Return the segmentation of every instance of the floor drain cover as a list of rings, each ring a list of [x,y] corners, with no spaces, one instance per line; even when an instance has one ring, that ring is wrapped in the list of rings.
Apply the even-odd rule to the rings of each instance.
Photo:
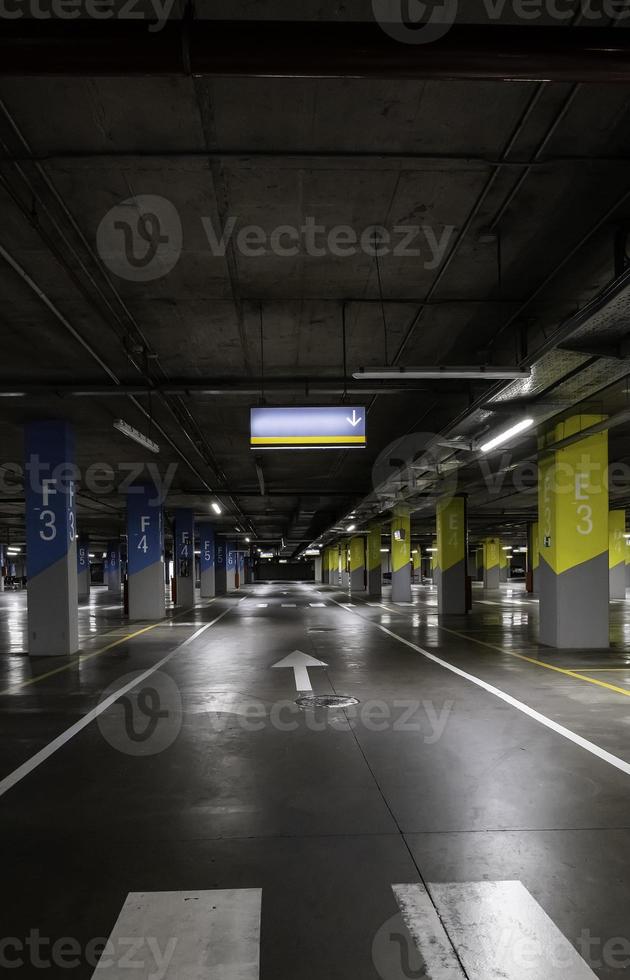
[[[299,697],[296,702],[300,707],[315,707],[344,708],[352,706],[359,703],[358,699],[349,696],[333,695],[305,695]]]

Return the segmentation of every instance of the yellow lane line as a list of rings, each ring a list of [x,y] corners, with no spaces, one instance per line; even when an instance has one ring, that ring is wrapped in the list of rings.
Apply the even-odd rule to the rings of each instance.
[[[540,667],[610,690],[626,697],[630,697],[630,690],[593,678],[588,677],[581,673],[569,669],[556,666],[522,654],[517,653],[509,649],[480,640],[470,635],[436,624],[438,629],[485,647]]]
[[[39,675],[0,691],[0,696],[13,693],[18,690],[49,678],[76,665],[100,655],[128,641],[156,628],[167,625],[169,622],[193,611],[197,607],[191,607],[171,617],[166,618],[148,626],[139,629],[118,639],[94,652],[79,655],[70,661],[43,674]],[[210,599],[205,605],[212,603],[216,599]]]

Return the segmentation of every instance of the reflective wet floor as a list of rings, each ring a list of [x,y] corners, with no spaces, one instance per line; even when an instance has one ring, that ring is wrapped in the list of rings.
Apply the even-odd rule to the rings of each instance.
[[[97,587],[80,613],[82,657],[33,661],[24,655],[25,594],[0,594],[0,792],[4,896],[2,964],[19,976],[127,977],[305,980],[431,978],[612,978],[630,976],[630,660],[627,650],[630,602],[611,603],[611,650],[557,652],[536,644],[538,603],[517,586],[492,593],[474,588],[474,611],[467,617],[438,618],[434,590],[416,586],[411,605],[373,602],[322,585],[259,584],[184,611],[172,610],[162,624],[127,623],[109,593]],[[308,692],[347,696],[359,702],[345,709],[303,709],[294,702]],[[437,964],[430,957],[442,942],[445,951]]]

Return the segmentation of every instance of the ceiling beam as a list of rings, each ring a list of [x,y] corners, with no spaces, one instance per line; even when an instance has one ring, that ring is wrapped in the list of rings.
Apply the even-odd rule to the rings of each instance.
[[[208,76],[422,79],[469,79],[582,82],[630,82],[630,36],[627,31],[607,27],[587,28],[453,24],[445,27],[445,33],[430,43],[404,43],[399,33],[410,30],[399,24],[320,22],[187,20],[148,25],[147,21],[97,20],[37,20],[25,18],[4,23],[0,44],[0,71],[1,75],[124,76],[179,75]]]

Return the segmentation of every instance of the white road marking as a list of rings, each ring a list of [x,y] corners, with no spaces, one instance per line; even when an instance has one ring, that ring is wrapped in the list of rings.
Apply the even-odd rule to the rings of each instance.
[[[212,621],[204,625],[153,666],[105,699],[87,713],[77,722],[7,776],[0,781],[0,797],[49,758],[86,727],[120,698],[139,685],[168,662],[180,651],[191,643],[235,608],[231,607],[224,611]]]
[[[147,980],[150,976],[166,980],[258,980],[260,969],[260,930],[262,889],[257,889],[132,893],[128,895],[112,931],[105,951],[92,976],[97,980]]]
[[[313,608],[321,607],[325,607],[327,603],[321,602],[311,602],[313,603],[309,603],[309,606]]]
[[[308,672],[308,667],[326,667],[327,664],[310,656],[298,650],[294,650],[293,652],[272,666],[272,668],[292,668],[294,672],[295,685],[298,692],[309,691],[313,691]]]
[[[558,734],[627,775],[630,775],[630,763],[627,762],[544,715],[496,687],[442,659],[392,631],[380,623],[354,613],[365,622],[379,629],[399,642],[416,651],[429,660],[486,691]],[[331,598],[332,602],[344,608],[342,604]]]
[[[266,608],[268,607],[268,603],[266,603],[262,602],[264,603],[259,603],[256,605],[260,608]]]
[[[448,936],[432,902],[424,887],[419,884],[401,884],[392,886],[405,924],[425,964],[425,975],[433,980],[465,980],[465,975],[459,963]]]
[[[428,885],[445,927],[468,975],[478,980],[547,980],[597,980],[596,976],[562,933],[520,881],[482,881]]]
[[[281,606],[283,608],[296,608],[298,604],[294,603],[282,603]]]

